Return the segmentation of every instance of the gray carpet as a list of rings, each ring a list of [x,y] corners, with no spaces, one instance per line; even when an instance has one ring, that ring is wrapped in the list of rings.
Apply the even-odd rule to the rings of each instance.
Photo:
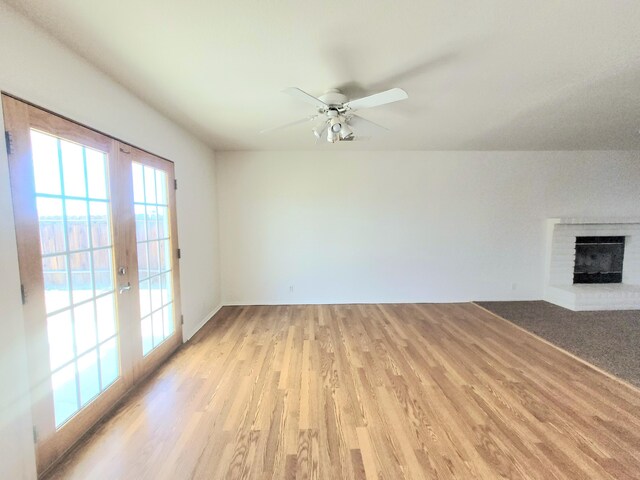
[[[612,374],[640,387],[640,310],[628,311],[574,312],[543,301],[520,301],[516,302],[477,302],[477,304],[564,349]]]

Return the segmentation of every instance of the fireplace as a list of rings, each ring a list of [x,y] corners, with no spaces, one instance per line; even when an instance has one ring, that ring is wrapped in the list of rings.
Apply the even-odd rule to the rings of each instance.
[[[575,243],[575,258],[573,280],[573,284],[599,284],[622,283],[622,276],[625,240],[625,236],[577,236]]]
[[[567,217],[547,219],[546,263],[544,293],[544,300],[568,309],[576,311],[611,310],[640,310],[640,217]]]

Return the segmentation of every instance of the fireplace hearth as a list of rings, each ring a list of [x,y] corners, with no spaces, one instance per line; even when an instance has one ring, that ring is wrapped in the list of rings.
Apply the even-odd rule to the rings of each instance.
[[[625,236],[577,236],[575,243],[575,259],[573,279],[573,284],[601,284],[622,283],[622,277],[625,241]]]

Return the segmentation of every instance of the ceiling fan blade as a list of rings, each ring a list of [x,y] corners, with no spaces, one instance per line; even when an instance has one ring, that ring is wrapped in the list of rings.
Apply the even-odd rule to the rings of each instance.
[[[294,87],[290,87],[282,90],[282,92],[302,101],[313,105],[319,109],[323,109],[328,108],[328,105],[321,100],[309,94],[298,88]]]
[[[348,120],[348,124],[353,127],[356,131],[356,136],[359,137],[358,130],[362,129],[363,131],[367,131],[373,133],[383,131],[389,131],[389,129],[383,126],[357,115],[351,114]]]
[[[260,131],[261,132],[258,133],[263,134],[283,129],[299,124],[311,121],[315,119],[319,115],[311,115],[313,116],[308,116],[298,120],[282,125],[265,129]]]
[[[356,110],[366,108],[370,108],[406,99],[408,95],[405,91],[400,88],[394,88],[389,90],[375,94],[362,98],[345,103],[344,106],[352,110]]]

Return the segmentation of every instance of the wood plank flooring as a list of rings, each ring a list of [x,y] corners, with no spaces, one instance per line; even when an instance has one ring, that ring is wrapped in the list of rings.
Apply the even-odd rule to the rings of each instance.
[[[95,479],[380,479],[640,479],[640,392],[594,369],[472,304],[406,304],[402,305],[360,305],[225,307],[210,323],[53,472],[50,478]]]

